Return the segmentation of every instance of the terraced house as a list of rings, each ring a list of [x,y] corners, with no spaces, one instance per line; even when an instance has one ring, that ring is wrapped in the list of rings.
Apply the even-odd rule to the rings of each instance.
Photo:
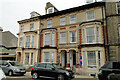
[[[107,27],[106,22],[106,6],[105,8],[106,3],[104,2],[97,2],[84,5],[60,11],[54,6],[49,2],[48,2],[45,9],[46,13],[45,15],[40,15],[36,12],[32,12],[30,17],[32,18],[19,21],[17,22],[20,24],[19,31],[19,36],[18,43],[19,47],[18,47],[16,52],[17,56],[17,60],[27,67],[32,65],[36,62],[51,62],[58,63],[63,67],[65,68],[76,69],[76,72],[80,72],[87,75],[91,73],[98,73],[98,71],[99,67],[103,65],[105,62],[109,60],[108,47]],[[82,58],[82,66],[79,66],[79,62],[81,56]]]

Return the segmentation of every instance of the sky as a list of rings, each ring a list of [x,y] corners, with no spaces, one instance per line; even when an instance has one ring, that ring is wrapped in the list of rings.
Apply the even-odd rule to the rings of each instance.
[[[19,25],[17,21],[23,20],[25,19],[29,19],[30,17],[30,13],[33,11],[35,11],[42,15],[45,15],[45,7],[47,2],[51,2],[60,12],[60,10],[64,10],[66,9],[75,7],[83,5],[86,3],[86,0],[0,0],[0,27],[4,28],[3,29],[3,31],[8,31],[12,32],[16,37],[19,30]]]

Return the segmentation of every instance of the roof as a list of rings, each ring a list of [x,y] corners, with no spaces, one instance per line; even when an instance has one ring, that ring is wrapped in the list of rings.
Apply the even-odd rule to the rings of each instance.
[[[4,31],[6,32],[2,32],[2,44],[0,44],[0,45],[10,48],[10,47],[14,48],[12,47],[17,47],[17,37],[9,31]]]
[[[47,18],[61,15],[74,12],[78,11],[92,8],[101,6],[105,6],[105,2],[94,2],[96,3],[87,4],[80,6],[71,8],[64,10],[63,10],[49,14],[39,16],[38,15],[39,19],[43,19]],[[22,21],[29,20],[29,19],[25,19],[25,20],[18,21],[18,23]],[[32,19],[34,19],[38,17],[33,17],[35,18],[29,18]]]

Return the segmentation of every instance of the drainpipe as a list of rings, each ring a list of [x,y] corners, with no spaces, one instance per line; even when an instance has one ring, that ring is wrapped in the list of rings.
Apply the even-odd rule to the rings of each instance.
[[[108,41],[108,37],[107,26],[107,22],[106,11],[106,1],[104,7],[102,7],[102,11],[103,23],[103,28],[104,40],[105,52],[106,56],[105,56],[107,61],[109,61],[109,48]],[[104,19],[104,12],[103,11],[105,10],[105,16],[106,28],[106,34],[107,38],[106,36],[107,40],[106,38],[107,42],[107,46],[108,52],[107,51],[108,54],[106,54],[106,48],[105,37],[104,26],[105,28]],[[105,9],[104,9],[104,8],[105,8]]]

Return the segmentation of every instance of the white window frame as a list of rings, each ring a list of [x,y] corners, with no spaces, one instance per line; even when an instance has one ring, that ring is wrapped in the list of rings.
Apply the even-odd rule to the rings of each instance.
[[[95,15],[94,11],[89,11],[86,13],[87,21],[90,21],[95,19]],[[93,13],[93,14],[92,15],[92,13]]]
[[[77,42],[76,39],[77,41],[76,37],[77,39],[77,32],[75,31],[70,31],[70,43],[75,43]],[[72,41],[73,38],[72,33],[75,32],[75,41],[73,42]]]
[[[66,25],[66,17],[61,17],[60,20],[60,25]]]
[[[97,68],[97,64],[96,57],[96,51],[87,51],[87,63],[88,68]],[[95,61],[95,65],[93,64],[90,65],[89,62],[88,54],[90,54],[88,52],[94,52],[95,56],[95,59],[93,59],[90,61],[94,60]]]
[[[24,32],[24,25],[22,25],[21,28],[21,32]]]
[[[118,9],[120,9],[120,7],[118,7],[118,3],[119,5],[120,3],[120,2],[116,3],[116,13],[119,14],[120,14],[120,12],[118,12]]]
[[[76,15],[71,15],[70,18],[70,24],[72,24],[76,23]]]
[[[60,35],[60,43],[66,43],[66,32],[61,32]],[[61,36],[64,34],[65,34],[65,37]]]
[[[54,13],[54,7],[49,7],[47,10],[47,14]],[[51,12],[50,13],[50,11],[51,11]]]
[[[44,45],[46,45],[50,46],[51,41],[50,34],[51,33],[45,33],[45,38],[44,42],[45,40]],[[48,35],[50,36],[47,36]]]
[[[52,26],[52,20],[47,20],[47,28],[51,28]]]
[[[30,31],[34,31],[34,24],[30,24]]]

